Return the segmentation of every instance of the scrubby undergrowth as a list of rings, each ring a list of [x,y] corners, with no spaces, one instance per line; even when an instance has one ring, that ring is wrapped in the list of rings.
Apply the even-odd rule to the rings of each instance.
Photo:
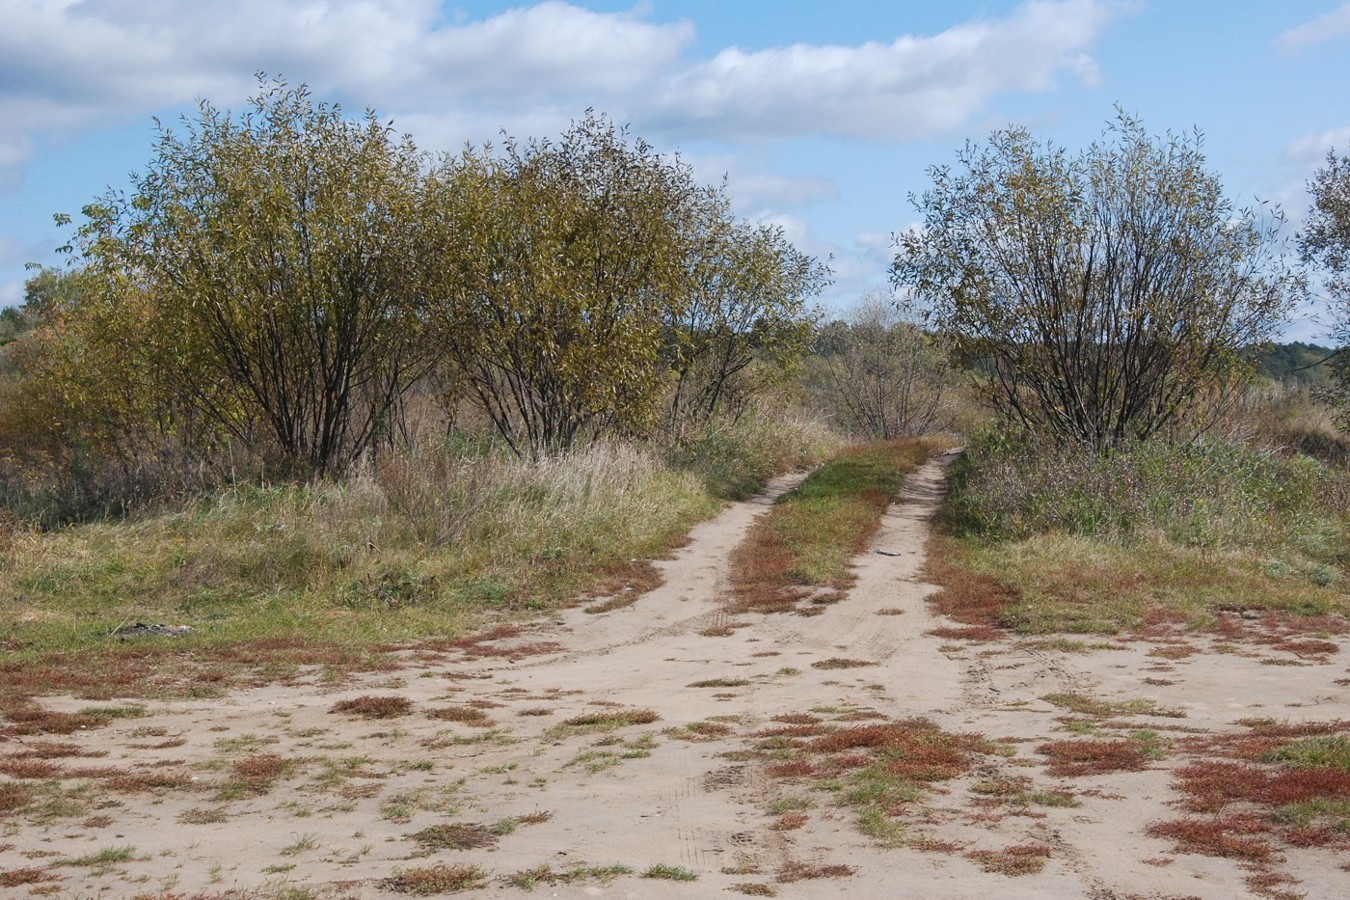
[[[955,470],[944,522],[955,539],[942,544],[930,570],[954,594],[983,594],[988,602],[962,601],[1005,626],[1029,632],[1109,632],[1141,624],[1160,606],[1195,626],[1211,625],[1221,609],[1256,608],[1307,616],[1350,615],[1350,472],[1301,455],[1283,455],[1219,441],[1184,445],[1155,441],[1100,455],[1088,450],[1038,445],[987,434],[972,443]],[[950,595],[938,603],[962,606]]]
[[[268,645],[296,663],[362,659],[370,646],[452,638],[474,623],[493,616],[524,616],[570,600],[598,584],[626,577],[635,560],[659,557],[680,543],[693,523],[714,514],[723,500],[708,487],[722,482],[730,465],[743,485],[792,465],[803,465],[830,449],[821,431],[748,420],[715,436],[726,448],[719,459],[701,467],[696,459],[674,464],[670,450],[632,445],[600,445],[555,459],[532,463],[494,452],[428,444],[386,459],[341,482],[230,487],[170,510],[43,533],[12,523],[0,533],[0,618],[11,663],[40,669],[87,668],[99,654],[124,655],[129,647],[109,635],[120,627],[137,622],[191,626],[189,635],[141,647],[137,655],[210,651],[267,665],[251,648]]]

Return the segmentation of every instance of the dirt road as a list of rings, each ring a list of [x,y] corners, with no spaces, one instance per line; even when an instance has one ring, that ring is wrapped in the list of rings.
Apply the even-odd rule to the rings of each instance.
[[[145,714],[67,736],[21,738],[0,744],[11,781],[25,774],[23,760],[49,765],[38,804],[0,820],[0,896],[377,897],[470,883],[466,896],[633,897],[779,896],[784,897],[1230,897],[1285,892],[1326,898],[1350,896],[1349,852],[1327,844],[1235,859],[1181,852],[1177,837],[1149,832],[1155,823],[1183,818],[1175,772],[1198,758],[1197,737],[1245,733],[1238,721],[1329,722],[1350,717],[1345,661],[1326,647],[1312,657],[1233,643],[1220,637],[1153,632],[1149,638],[971,642],[937,636],[918,573],[944,470],[938,460],[914,475],[857,567],[859,581],[846,600],[803,615],[729,615],[725,610],[729,554],[768,500],[737,504],[693,532],[689,544],[661,566],[665,583],[626,607],[579,606],[516,633],[504,628],[457,646],[409,652],[404,670],[338,685],[313,677],[204,702],[143,702]],[[964,746],[910,792],[860,777],[872,753],[899,745],[933,749],[935,740]],[[1052,743],[1078,740],[1142,751],[1133,768],[1058,766]],[[76,712],[89,702],[47,697],[53,709]]]

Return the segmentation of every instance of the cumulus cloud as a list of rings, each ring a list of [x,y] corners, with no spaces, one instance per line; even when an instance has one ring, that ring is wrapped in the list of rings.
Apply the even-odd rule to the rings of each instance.
[[[930,37],[901,36],[892,42],[847,46],[798,45],[753,52],[730,48],[675,75],[657,94],[657,113],[679,131],[718,139],[780,137],[819,134],[841,137],[916,138],[952,129],[980,113],[997,94],[1051,90],[1066,71],[1091,84],[1098,78],[1088,51],[1122,5],[1096,0],[1037,0],[1024,4],[1006,19],[965,24]]]
[[[222,106],[235,105],[252,92],[254,72],[265,71],[309,83],[320,96],[375,106],[405,129],[432,128],[445,137],[482,139],[513,123],[561,125],[590,105],[678,140],[803,136],[908,138],[957,127],[1001,94],[1052,89],[1065,75],[1091,83],[1096,76],[1090,50],[1108,22],[1124,8],[1119,0],[1030,0],[1003,19],[971,22],[932,36],[902,36],[891,42],[848,46],[796,45],[752,52],[730,47],[710,58],[688,58],[696,34],[691,22],[654,23],[646,6],[631,12],[603,13],[552,0],[473,20],[446,19],[438,0],[312,0],[303,4],[256,0],[215,3],[174,0],[3,0],[5,26],[0,32],[0,170],[31,154],[37,141],[188,106],[203,96]]]
[[[1280,34],[1275,40],[1276,46],[1285,53],[1295,54],[1315,45],[1350,35],[1350,3],[1344,3],[1337,8],[1314,19],[1299,25]]]
[[[553,0],[479,21],[447,23],[436,0],[320,0],[299,4],[260,0],[235,0],[231,3],[186,3],[181,0],[3,0],[5,28],[0,30],[0,170],[18,165],[34,151],[34,139],[58,137],[187,106],[204,97],[221,106],[236,105],[254,91],[254,73],[268,72],[308,83],[320,96],[420,117],[479,125],[489,107],[497,115],[488,136],[505,120],[539,118],[538,109],[563,100],[572,114],[579,113],[578,96],[608,97],[651,82],[657,72],[673,63],[693,37],[692,24],[651,24],[630,13],[602,14]]]

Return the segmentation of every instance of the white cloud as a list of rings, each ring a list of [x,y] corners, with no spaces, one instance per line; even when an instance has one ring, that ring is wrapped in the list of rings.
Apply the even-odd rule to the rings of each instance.
[[[239,0],[227,4],[158,0],[0,0],[0,169],[12,168],[48,139],[190,106],[201,96],[220,106],[235,106],[254,90],[253,73],[264,71],[307,83],[321,96],[374,106],[425,142],[423,126],[451,139],[449,145],[492,137],[501,125],[551,123],[557,128],[590,105],[676,140],[858,135],[903,139],[954,128],[979,113],[999,94],[1050,90],[1066,74],[1092,84],[1096,71],[1089,52],[1108,22],[1124,8],[1119,0],[1030,0],[1001,20],[979,20],[930,36],[902,36],[891,42],[848,46],[798,45],[753,52],[729,47],[709,59],[686,58],[695,36],[691,22],[652,23],[648,5],[623,13],[602,13],[551,0],[478,20],[447,21],[437,0],[313,0],[303,3]]]
[[[870,43],[854,47],[801,45],[751,52],[732,47],[677,74],[656,93],[655,114],[671,130],[719,139],[819,135],[908,139],[951,130],[980,112],[998,94],[1051,90],[1066,70],[1092,85],[1096,80],[1095,67],[1086,51],[1124,6],[1099,0],[1036,0],[1020,7],[1006,19],[965,24],[931,37],[902,36],[890,43]]]
[[[512,118],[539,119],[538,109],[561,103],[568,110],[562,121],[584,110],[583,95],[599,100],[651,82],[659,70],[673,63],[693,37],[692,24],[649,24],[633,14],[601,14],[553,0],[466,24],[443,21],[437,0],[315,0],[305,3],[279,3],[274,0],[235,0],[231,3],[186,3],[181,0],[0,0],[0,172],[20,164],[33,153],[34,138],[59,137],[193,105],[203,97],[222,107],[235,106],[253,92],[260,70],[310,85],[319,96],[424,118],[448,119],[477,127],[491,110],[491,128],[467,136],[483,140]]]
[[[1309,169],[1322,164],[1325,160],[1327,152],[1333,149],[1341,153],[1350,152],[1350,124],[1318,133],[1301,136],[1286,146],[1284,156],[1287,161]]]
[[[1314,19],[1299,25],[1280,34],[1275,40],[1275,45],[1285,53],[1295,54],[1315,45],[1350,35],[1350,3],[1344,3],[1335,9]]]

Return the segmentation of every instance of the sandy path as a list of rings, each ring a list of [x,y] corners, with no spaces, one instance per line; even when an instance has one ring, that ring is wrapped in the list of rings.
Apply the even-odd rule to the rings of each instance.
[[[950,643],[926,633],[939,625],[924,601],[932,589],[918,580],[929,519],[940,497],[943,460],[913,475],[868,552],[857,560],[858,582],[848,599],[813,615],[729,616],[724,610],[728,556],[768,500],[737,504],[692,532],[690,543],[662,566],[666,583],[629,606],[598,614],[569,609],[519,636],[481,645],[487,649],[555,642],[561,649],[517,658],[452,653],[410,658],[406,670],[333,689],[317,677],[204,702],[149,703],[149,715],[63,739],[104,757],[60,759],[67,771],[44,811],[0,820],[0,871],[39,867],[63,879],[0,889],[0,896],[25,897],[46,887],[63,896],[395,897],[387,880],[398,871],[441,864],[481,866],[493,879],[470,896],[524,896],[505,877],[547,865],[555,874],[579,867],[628,866],[632,876],[541,882],[533,891],[547,897],[703,897],[735,892],[786,897],[1229,897],[1249,895],[1248,871],[1228,860],[1175,853],[1169,842],[1145,835],[1147,824],[1175,816],[1172,771],[1183,760],[1171,754],[1144,771],[1065,779],[1046,775],[1038,744],[1063,737],[1065,711],[1042,698],[1067,691],[1113,701],[1146,699],[1174,709],[1174,715],[1130,717],[1165,736],[1232,729],[1243,716],[1322,721],[1350,717],[1345,664],[1335,656],[1271,666],[1272,652],[1199,652],[1177,660],[1148,655],[1158,644],[1122,640],[1082,653],[1051,649],[1043,642]],[[975,771],[939,786],[905,814],[907,846],[885,848],[866,837],[828,793],[774,778],[748,751],[775,716],[813,711],[822,716],[926,717],[947,730],[1003,740],[1006,755],[982,756]],[[1349,855],[1324,849],[1289,852],[1279,866],[1309,898],[1350,896]],[[967,853],[1030,844],[1049,850],[1043,871],[1015,878],[983,870]],[[426,848],[413,836],[447,823],[498,825],[493,845],[466,849]],[[971,788],[1020,778],[1028,790],[1070,792],[1078,806],[1009,807]],[[118,792],[103,775],[81,781],[68,770],[107,766],[137,773],[177,773],[191,782]],[[405,697],[412,714],[374,722],[334,714],[333,703],[368,695]],[[660,718],[602,733],[557,727],[572,717],[649,710]],[[792,866],[852,866],[848,877],[778,883],[776,877]],[[812,802],[800,827],[781,831],[774,803],[792,796]],[[654,864],[683,867],[699,877],[693,884],[637,877]],[[432,711],[478,707],[491,721],[476,725],[431,718]],[[129,859],[57,865],[124,846]],[[240,766],[286,768],[240,786]],[[812,667],[833,657],[870,663],[845,670]],[[89,706],[85,700],[44,700],[63,711]]]

